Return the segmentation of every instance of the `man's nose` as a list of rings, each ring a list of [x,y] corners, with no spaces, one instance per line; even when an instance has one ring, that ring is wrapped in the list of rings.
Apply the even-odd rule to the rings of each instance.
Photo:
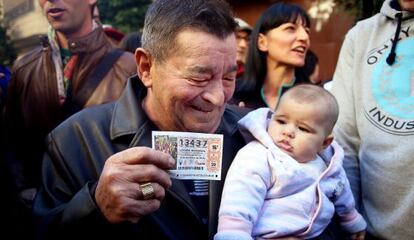
[[[247,39],[243,38],[241,38],[240,40],[239,38],[238,45],[240,47],[244,47],[245,49],[248,45],[249,41]]]
[[[217,106],[221,106],[224,104],[225,98],[224,89],[222,81],[223,80],[217,79],[213,80],[211,80],[207,86],[203,94],[203,98],[207,101]]]

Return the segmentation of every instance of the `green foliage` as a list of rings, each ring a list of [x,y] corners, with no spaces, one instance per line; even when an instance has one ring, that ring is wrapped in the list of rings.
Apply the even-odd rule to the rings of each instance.
[[[145,14],[149,4],[153,1],[149,0],[99,0],[98,3],[99,10],[102,23],[109,24],[123,32],[126,33],[139,30],[143,27]]]
[[[338,6],[342,7],[343,10],[356,17],[356,20],[359,20],[367,18],[373,15],[374,15],[380,11],[382,4],[384,0],[335,0],[335,2]]]
[[[16,58],[16,52],[13,46],[12,45],[10,40],[6,33],[6,28],[1,25],[0,26],[0,64],[11,67],[11,66]]]

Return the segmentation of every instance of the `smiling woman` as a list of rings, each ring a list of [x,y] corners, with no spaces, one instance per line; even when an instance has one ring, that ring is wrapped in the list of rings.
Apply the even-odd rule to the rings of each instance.
[[[244,78],[237,81],[236,86],[236,91],[231,102],[238,105],[252,108],[267,107],[274,109],[276,105],[284,87],[289,87],[299,82],[306,80],[298,76],[295,72],[297,68],[304,65],[305,57],[306,53],[310,46],[309,30],[310,26],[309,17],[303,9],[296,5],[285,3],[276,3],[263,12],[252,33],[251,38],[245,71]]]

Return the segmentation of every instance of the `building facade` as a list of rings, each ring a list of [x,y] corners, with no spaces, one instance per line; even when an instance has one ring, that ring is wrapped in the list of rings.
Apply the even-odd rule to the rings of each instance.
[[[3,24],[7,26],[9,36],[14,46],[18,52],[19,55],[31,49],[39,44],[39,36],[46,34],[48,25],[47,21],[43,15],[37,0],[0,0],[0,6],[2,14],[2,18],[0,18]]]

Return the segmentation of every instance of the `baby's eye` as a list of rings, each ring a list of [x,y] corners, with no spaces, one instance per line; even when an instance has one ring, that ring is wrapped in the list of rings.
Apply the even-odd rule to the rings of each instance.
[[[310,132],[311,131],[307,128],[299,126],[300,127],[298,127],[300,131],[306,132]]]
[[[286,121],[281,119],[276,119],[276,122],[280,124],[286,124]]]

